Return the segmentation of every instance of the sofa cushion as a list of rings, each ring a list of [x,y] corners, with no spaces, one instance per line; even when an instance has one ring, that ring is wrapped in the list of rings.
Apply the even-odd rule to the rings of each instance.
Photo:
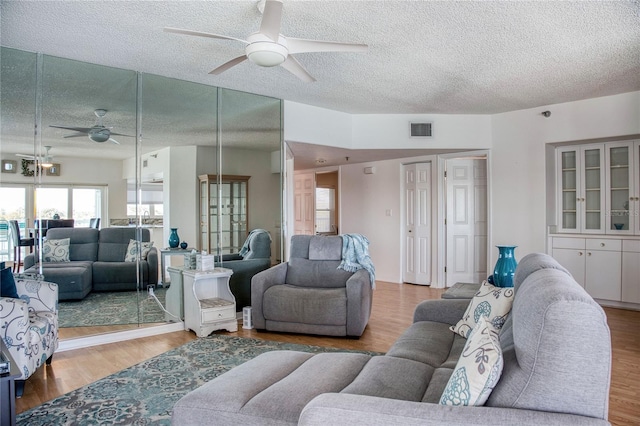
[[[104,262],[122,262],[124,261],[130,239],[136,239],[136,228],[104,228],[100,230],[99,237],[99,244],[98,255],[96,260]],[[143,243],[150,241],[150,234],[149,229],[140,229]]]
[[[53,239],[47,239],[43,242],[42,257],[43,262],[70,262],[69,252],[70,238],[66,238],[64,239],[55,240]]]
[[[301,287],[326,288],[336,288],[340,287],[344,288],[346,281],[354,274],[338,268],[340,264],[340,260],[334,260],[316,261],[300,258],[291,258],[288,263],[286,279],[285,283]]]
[[[97,261],[99,230],[90,228],[54,228],[47,231],[47,239],[61,239],[70,238],[69,255],[69,261]]]
[[[366,364],[360,373],[350,385],[343,389],[342,393],[356,394],[411,401],[421,401],[434,372],[435,368],[419,362],[407,359],[384,356],[375,356]]]
[[[513,287],[496,287],[484,281],[476,294],[471,301],[465,313],[460,321],[449,329],[455,332],[466,338],[473,329],[481,316],[485,316],[496,329],[500,329],[506,320],[507,316],[511,310],[513,299],[514,291]]]
[[[266,320],[282,322],[344,326],[347,314],[347,297],[345,288],[303,288],[285,284],[271,287],[263,295],[263,312]]]
[[[83,299],[92,290],[92,262],[88,261],[72,261],[68,262],[53,262],[43,263],[42,271],[47,280],[58,284],[58,296],[59,300],[76,300]],[[25,271],[25,273],[38,273],[39,264],[37,264]],[[63,228],[53,228],[57,230]]]
[[[452,370],[455,366],[466,341],[464,338],[450,331],[448,324],[429,321],[420,321],[412,324],[395,342],[389,350],[386,355],[414,360],[435,367],[439,367],[447,362]]]
[[[10,267],[8,267],[1,270],[0,275],[0,297],[20,298],[17,292],[15,281],[13,274]]]
[[[503,358],[496,329],[483,317],[480,317],[476,325],[470,334],[457,364],[440,399],[440,404],[445,405],[463,406],[482,405],[486,402],[492,390],[500,378],[503,366]]]
[[[137,242],[136,240],[130,239],[127,247],[124,262],[135,262],[137,259],[140,246],[142,250],[139,257],[143,260],[146,260],[147,256],[153,245],[153,241],[147,242]]]

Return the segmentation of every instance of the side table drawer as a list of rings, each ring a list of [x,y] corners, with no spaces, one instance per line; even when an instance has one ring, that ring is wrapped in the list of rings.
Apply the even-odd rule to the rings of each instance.
[[[235,310],[235,305],[231,305],[224,307],[202,309],[201,314],[201,319],[202,323],[207,323],[221,321],[226,320],[235,319],[236,315]]]

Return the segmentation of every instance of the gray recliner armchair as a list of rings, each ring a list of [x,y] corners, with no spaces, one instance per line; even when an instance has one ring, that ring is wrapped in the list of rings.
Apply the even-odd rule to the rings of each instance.
[[[254,275],[271,267],[271,237],[267,230],[257,229],[250,232],[242,248],[239,253],[227,254],[217,257],[216,261],[216,265],[234,270],[229,283],[230,289],[236,299],[236,310],[241,312],[243,307],[251,305],[251,280]]]
[[[341,236],[324,236],[294,235],[291,240],[291,252],[289,261],[275,266],[254,276],[252,280],[252,318],[255,329],[262,330],[336,336],[361,337],[370,317],[372,302],[373,288],[369,272],[363,269],[351,273],[338,268],[342,259],[343,240]]]

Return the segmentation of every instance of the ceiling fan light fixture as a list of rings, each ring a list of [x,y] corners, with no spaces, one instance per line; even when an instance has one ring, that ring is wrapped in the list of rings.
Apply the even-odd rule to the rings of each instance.
[[[46,158],[41,162],[40,166],[44,168],[49,168],[53,167],[53,164],[50,159]]]
[[[102,143],[108,141],[111,135],[111,134],[109,130],[105,128],[106,129],[93,129],[89,131],[88,136],[91,140],[95,142]]]
[[[246,48],[246,55],[250,61],[260,66],[269,67],[277,66],[283,63],[287,58],[288,54],[288,50],[285,46],[272,42],[264,41],[266,42],[258,42],[250,44]]]

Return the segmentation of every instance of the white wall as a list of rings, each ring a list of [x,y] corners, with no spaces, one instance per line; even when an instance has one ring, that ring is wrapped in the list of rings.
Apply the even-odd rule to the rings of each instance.
[[[60,164],[60,176],[42,176],[41,181],[44,185],[107,185],[108,189],[107,195],[108,213],[109,218],[126,217],[126,180],[122,177],[123,169],[123,161],[115,160],[103,160],[55,156],[54,161]],[[16,183],[23,184],[35,184],[34,177],[26,177],[21,174],[21,162],[18,158],[18,170],[16,174],[9,174],[3,173],[0,177],[2,184]],[[3,159],[15,160],[16,157],[3,157]],[[104,224],[107,218],[102,218]]]
[[[435,138],[426,140],[418,147],[406,134],[411,115],[356,115],[352,117],[353,138],[340,146],[335,141],[343,136],[348,118],[336,111],[339,133],[334,140],[325,130],[331,126],[332,113],[312,107],[304,108],[297,104],[285,102],[285,135],[296,135],[296,141],[359,149],[370,148],[455,148],[472,150],[489,148],[490,222],[490,245],[511,244],[519,245],[515,255],[519,258],[530,252],[542,252],[546,251],[547,201],[547,188],[554,188],[546,168],[550,157],[547,144],[582,141],[599,138],[616,138],[640,134],[640,91],[618,95],[553,105],[489,116],[418,116],[424,118],[433,117]],[[371,255],[377,270],[377,279],[397,282],[401,281],[400,250],[400,219],[395,212],[400,213],[400,201],[401,163],[407,159],[345,166],[341,167],[342,233],[358,232],[365,235],[371,240]],[[377,174],[365,176],[361,168],[375,164]],[[496,249],[490,253],[490,266],[495,263],[498,254]],[[546,110],[551,110],[552,116],[545,119],[540,113]],[[391,208],[395,213],[391,218],[384,215],[385,210]],[[286,110],[294,104],[295,112],[289,115]],[[318,125],[323,130],[314,134]]]
[[[284,101],[284,140],[290,142],[299,142],[349,148],[352,143],[352,115],[345,113],[289,101]]]
[[[491,147],[491,120],[489,116],[483,115],[452,115],[382,114],[353,115],[353,141],[351,145],[353,149],[482,149]],[[432,122],[433,137],[428,138],[411,138],[409,132],[410,122]]]
[[[516,257],[521,257],[529,252],[546,252],[547,209],[554,207],[547,205],[547,189],[552,190],[554,184],[547,185],[546,160],[546,144],[587,140],[599,138],[612,138],[640,134],[640,92],[585,100],[499,114],[492,116],[493,142],[490,158],[491,212],[491,244],[517,244]],[[550,118],[544,118],[540,113],[546,110],[552,111]],[[495,263],[497,251],[492,252],[491,264]]]

